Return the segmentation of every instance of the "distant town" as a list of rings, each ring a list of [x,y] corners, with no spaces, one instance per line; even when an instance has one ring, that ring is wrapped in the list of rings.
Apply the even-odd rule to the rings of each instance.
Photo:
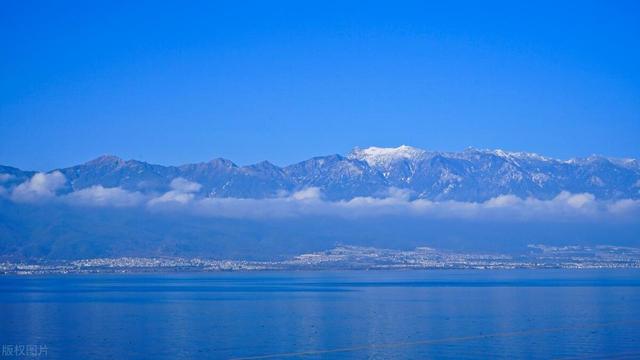
[[[529,245],[526,255],[484,254],[462,253],[438,250],[427,247],[419,247],[412,250],[399,250],[343,245],[330,250],[299,255],[282,261],[260,261],[171,258],[154,258],[132,257],[84,259],[70,261],[0,262],[0,274],[16,274],[21,275],[44,274],[155,272],[202,272],[235,271],[296,270],[358,270],[421,269],[523,269],[551,268],[590,269],[613,268],[640,268],[640,248],[609,246],[566,246],[558,247],[542,245]]]

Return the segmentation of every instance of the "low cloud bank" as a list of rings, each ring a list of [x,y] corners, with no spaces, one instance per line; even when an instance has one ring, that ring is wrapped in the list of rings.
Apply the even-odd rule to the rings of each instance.
[[[301,199],[298,192],[284,198],[261,199],[211,198],[195,200],[190,204],[190,210],[197,214],[215,216],[260,218],[306,216],[310,215],[329,216],[338,216],[351,218],[377,216],[413,216],[433,218],[445,218],[525,220],[550,219],[560,220],[581,219],[595,220],[611,218],[633,218],[640,215],[640,200],[623,200],[612,202],[597,201],[592,194],[574,194],[563,192],[551,200],[540,200],[532,198],[523,199],[510,195],[500,196],[481,203],[450,201],[409,200],[406,196],[391,196],[383,198],[359,197],[350,200],[330,202],[317,197],[312,198],[305,196]],[[304,190],[307,195],[309,190]]]
[[[66,182],[65,176],[59,171],[55,171],[49,174],[43,173],[37,173],[30,179],[16,186],[11,193],[12,200],[19,202],[32,202],[46,200],[55,197],[56,191],[62,187],[63,187]]]
[[[59,172],[35,174],[32,178],[10,189],[0,187],[0,196],[18,203],[58,202],[74,206],[119,207],[143,207],[152,212],[184,212],[201,216],[240,218],[278,218],[302,216],[337,216],[351,218],[378,216],[410,216],[434,218],[494,219],[515,220],[585,220],[592,221],[612,219],[630,219],[637,222],[640,217],[640,200],[626,199],[614,201],[600,201],[589,193],[576,194],[562,192],[549,201],[532,198],[523,199],[512,195],[499,196],[484,202],[434,201],[421,199],[411,200],[407,191],[392,187],[385,198],[361,197],[340,201],[327,201],[323,199],[321,189],[311,187],[292,193],[284,193],[280,197],[263,199],[217,198],[199,198],[195,195],[201,188],[200,184],[181,178],[174,179],[170,184],[171,190],[161,194],[149,195],[116,187],[108,188],[98,185],[61,195],[56,192],[67,184],[64,175]]]
[[[118,187],[112,188],[106,188],[100,185],[96,185],[91,187],[75,191],[69,194],[60,197],[59,199],[74,205],[93,206],[97,206],[102,207],[106,206],[119,207],[127,207],[136,206],[144,203],[148,199],[140,193],[127,191]]]

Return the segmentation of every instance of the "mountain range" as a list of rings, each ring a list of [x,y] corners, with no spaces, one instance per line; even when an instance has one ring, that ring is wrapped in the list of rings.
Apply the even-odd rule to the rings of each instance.
[[[595,156],[565,160],[555,159],[532,153],[468,148],[461,152],[445,152],[429,151],[405,145],[394,148],[369,147],[355,149],[348,154],[319,156],[282,168],[267,161],[247,166],[239,166],[229,160],[220,158],[205,162],[175,166],[156,165],[136,160],[126,160],[110,155],[102,156],[83,164],[57,170],[65,176],[65,185],[57,192],[67,193],[94,186],[115,187],[148,194],[170,191],[172,179],[182,178],[200,185],[196,197],[266,198],[282,196],[303,189],[313,187],[318,188],[326,200],[342,200],[361,196],[378,197],[388,196],[391,189],[400,189],[403,195],[413,199],[448,200],[481,202],[500,195],[513,195],[523,198],[551,199],[563,191],[592,194],[598,199],[640,199],[640,162],[636,159],[624,159]],[[9,189],[29,179],[37,172],[0,165],[0,186]]]

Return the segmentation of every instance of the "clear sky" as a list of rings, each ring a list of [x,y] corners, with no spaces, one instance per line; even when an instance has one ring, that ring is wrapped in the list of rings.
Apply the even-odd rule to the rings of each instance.
[[[316,155],[348,152],[353,146],[394,146],[406,144],[433,150],[461,150],[468,146],[533,151],[562,158],[596,153],[611,156],[640,157],[640,1],[529,2],[441,1],[434,2],[262,1],[232,1],[191,2],[133,1],[8,1],[0,10],[0,164],[43,170],[76,164],[106,153],[163,164],[178,164],[225,157],[243,165],[267,159],[283,166]]]

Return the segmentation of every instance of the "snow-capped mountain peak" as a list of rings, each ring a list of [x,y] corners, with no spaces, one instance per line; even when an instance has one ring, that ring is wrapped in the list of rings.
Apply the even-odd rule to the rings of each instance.
[[[589,193],[599,199],[640,199],[640,165],[637,159],[610,158],[595,156],[564,161],[531,153],[469,148],[462,152],[433,152],[403,145],[391,148],[379,147],[355,148],[348,156],[334,155],[320,156],[283,167],[264,162],[248,166],[238,166],[229,160],[219,158],[206,162],[176,166],[155,165],[135,160],[125,160],[112,156],[103,156],[83,164],[58,170],[66,177],[68,186],[61,191],[76,191],[98,185],[145,193],[158,193],[171,191],[171,182],[179,177],[201,185],[200,194],[204,196],[250,198],[263,198],[310,188],[319,188],[324,199],[335,200],[383,196],[392,188],[400,189],[417,198],[433,200],[450,200],[480,202],[502,195],[513,195],[523,198],[552,199],[562,192]],[[0,190],[9,191],[33,176],[34,172],[0,166]]]
[[[360,148],[355,148],[348,157],[354,159],[365,161],[370,166],[375,167],[386,166],[398,160],[414,160],[422,158],[426,153],[426,151],[421,149],[405,145],[398,146],[400,147],[390,148],[376,147],[374,146],[362,149]]]

